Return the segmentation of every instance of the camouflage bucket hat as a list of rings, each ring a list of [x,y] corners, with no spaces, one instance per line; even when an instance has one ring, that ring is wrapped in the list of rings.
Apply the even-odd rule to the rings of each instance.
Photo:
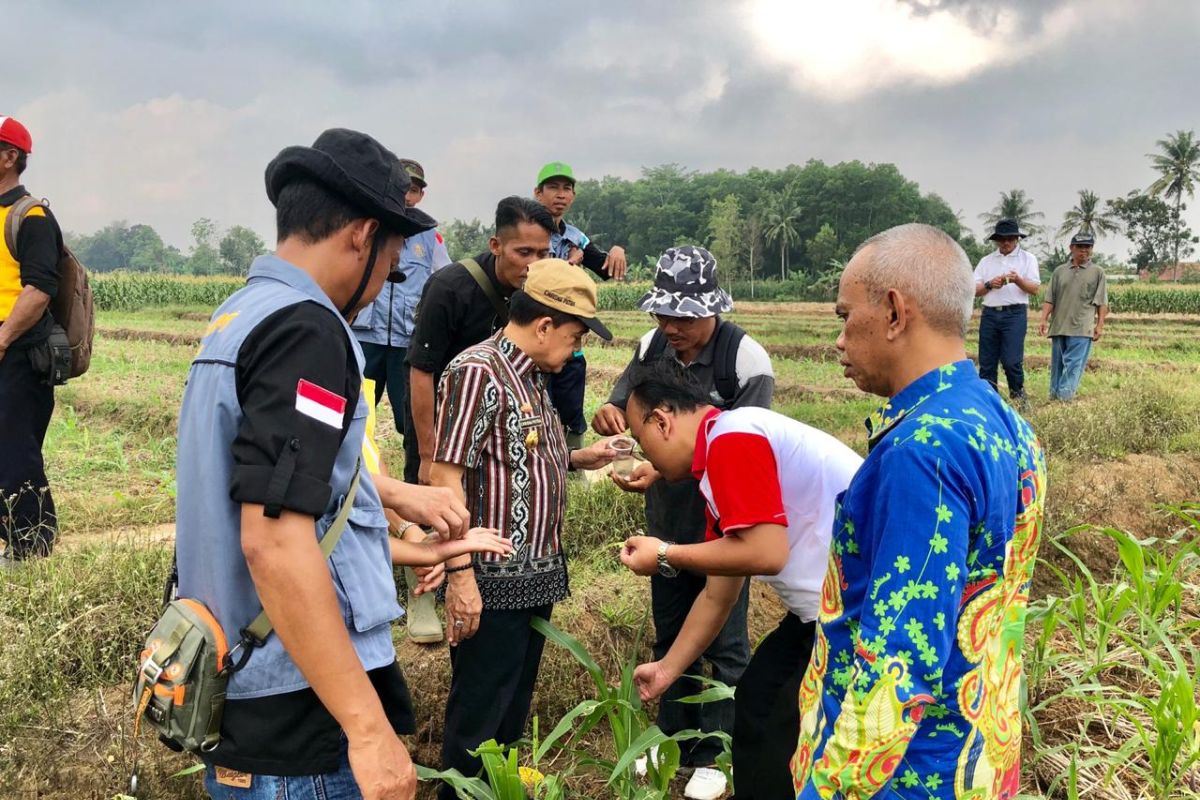
[[[707,249],[695,246],[681,246],[667,249],[657,262],[654,288],[641,298],[639,305],[641,310],[657,315],[690,318],[707,318],[733,310],[733,301],[729,294],[718,286],[716,270],[716,260]]]

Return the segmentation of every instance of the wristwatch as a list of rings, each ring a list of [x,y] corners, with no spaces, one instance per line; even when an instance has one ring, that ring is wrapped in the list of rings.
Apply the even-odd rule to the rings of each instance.
[[[658,573],[664,577],[672,578],[677,576],[679,570],[669,564],[667,558],[667,550],[674,542],[664,541],[659,546],[657,552]]]

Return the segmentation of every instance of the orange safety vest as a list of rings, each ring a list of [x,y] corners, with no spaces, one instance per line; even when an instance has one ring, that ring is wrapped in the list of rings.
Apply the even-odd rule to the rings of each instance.
[[[10,252],[5,241],[0,236],[0,321],[7,319],[23,289],[20,276],[20,265],[14,254]],[[0,207],[0,231],[4,231],[12,207]],[[45,216],[45,209],[41,206],[35,206],[28,212],[27,217],[36,216]]]

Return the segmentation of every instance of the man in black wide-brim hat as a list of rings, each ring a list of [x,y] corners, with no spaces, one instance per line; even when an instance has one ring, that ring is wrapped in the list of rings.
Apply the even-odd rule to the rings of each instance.
[[[239,657],[231,662],[218,743],[204,753],[207,791],[215,797],[323,796],[410,799],[417,782],[410,756],[397,735],[414,729],[411,698],[395,656],[390,623],[401,615],[391,566],[385,505],[411,520],[434,525],[452,537],[461,535],[467,513],[447,489],[411,486],[362,474],[359,467],[370,401],[360,395],[363,355],[346,322],[375,297],[396,266],[404,238],[434,227],[434,219],[404,203],[411,179],[394,154],[365,134],[336,128],[320,135],[311,147],[286,147],[266,169],[267,196],[276,207],[277,251],[254,260],[246,284],[215,312],[188,374],[179,423],[177,478],[178,594],[208,607]],[[261,610],[270,617],[265,630],[256,618]],[[319,543],[334,544],[326,559]]]
[[[1011,402],[1021,409],[1025,404],[1023,357],[1030,296],[1036,295],[1040,288],[1040,274],[1036,258],[1020,246],[1019,241],[1026,236],[1015,220],[1003,219],[997,223],[989,239],[996,243],[996,251],[982,258],[975,270],[976,296],[983,298],[978,347],[979,375],[998,391],[998,365],[1003,365]]]

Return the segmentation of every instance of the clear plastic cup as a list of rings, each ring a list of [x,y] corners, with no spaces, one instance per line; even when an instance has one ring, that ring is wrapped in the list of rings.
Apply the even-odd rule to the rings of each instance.
[[[636,467],[636,460],[633,455],[635,443],[631,437],[619,436],[611,439],[607,446],[616,453],[613,463],[613,472],[618,476],[626,480],[630,479]]]

